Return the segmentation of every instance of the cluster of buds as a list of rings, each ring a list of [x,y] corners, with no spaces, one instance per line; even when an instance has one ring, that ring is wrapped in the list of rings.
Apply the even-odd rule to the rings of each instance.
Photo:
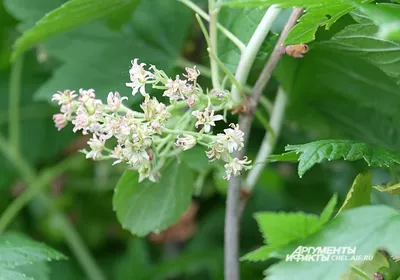
[[[206,154],[210,161],[221,160],[225,163],[226,177],[228,181],[231,175],[235,176],[250,168],[247,158],[241,159],[233,158],[232,153],[243,148],[243,133],[237,125],[232,124],[220,134],[215,135],[211,134],[216,122],[224,120],[223,116],[214,112],[226,109],[229,99],[229,94],[223,95],[206,94],[198,84],[197,79],[200,73],[196,68],[186,68],[185,79],[181,79],[178,74],[175,79],[169,78],[164,72],[152,66],[146,69],[146,64],[140,63],[135,58],[129,72],[131,81],[125,84],[131,88],[133,97],[139,92],[145,99],[140,106],[142,112],[134,111],[121,104],[129,98],[120,96],[119,92],[109,92],[106,104],[97,98],[93,89],[86,90],[80,89],[79,94],[74,91],[68,90],[54,94],[52,100],[57,102],[60,107],[60,113],[53,116],[56,127],[60,130],[70,122],[74,125],[73,132],[81,131],[92,136],[88,143],[90,150],[83,150],[87,157],[96,160],[114,159],[113,164],[124,163],[139,173],[139,181],[147,179],[154,181],[160,176],[159,172],[168,157],[176,156],[177,152],[190,149],[197,144],[202,145],[209,149]],[[164,104],[148,93],[147,86],[163,91],[162,96],[169,98],[169,105]]]

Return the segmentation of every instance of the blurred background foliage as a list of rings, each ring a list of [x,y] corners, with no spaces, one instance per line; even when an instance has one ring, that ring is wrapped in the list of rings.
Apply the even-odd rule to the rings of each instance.
[[[88,23],[44,41],[25,53],[23,60],[22,93],[20,105],[21,127],[21,148],[24,157],[39,170],[52,165],[85,146],[85,137],[71,133],[68,127],[59,133],[54,127],[51,116],[58,110],[50,102],[51,94],[64,89],[95,88],[97,95],[104,99],[108,92],[117,90],[125,96],[131,93],[125,85],[131,60],[137,56],[142,62],[155,65],[172,76],[181,71],[183,66],[208,65],[206,46],[192,11],[176,0],[141,0],[116,11],[111,16]],[[123,171],[121,166],[111,167],[110,163],[86,161],[82,154],[73,169],[56,177],[48,190],[59,209],[66,213],[110,279],[223,279],[223,236],[226,183],[211,174],[204,178],[202,187],[187,213],[177,225],[160,234],[138,239],[123,230],[117,221],[112,206],[113,189]],[[400,99],[397,82],[386,75],[383,68],[365,61],[365,56],[349,53],[337,47],[335,35],[356,21],[348,14],[341,19],[329,30],[318,30],[316,41],[310,44],[310,52],[302,59],[284,58],[278,67],[275,77],[263,94],[273,100],[278,83],[282,84],[290,96],[288,115],[275,153],[283,152],[285,144],[296,144],[324,138],[351,138],[393,149],[400,149],[399,112]],[[241,222],[241,254],[247,253],[263,243],[252,214],[261,211],[302,211],[319,214],[332,195],[337,192],[342,201],[357,173],[367,169],[363,163],[335,162],[316,166],[300,180],[293,163],[277,163],[268,165],[263,172],[243,214]],[[0,6],[0,88],[2,95],[0,106],[0,131],[5,135],[7,131],[12,45],[16,38],[47,13],[66,2],[61,0],[1,0]],[[51,274],[39,276],[35,279],[85,279],[80,267],[70,254],[50,213],[37,200],[33,200],[12,224],[12,229],[23,232],[67,254],[71,260],[51,263]],[[265,8],[222,8],[220,22],[246,43],[264,13]],[[4,210],[11,200],[22,193],[25,187],[12,164],[0,155],[0,211]],[[240,56],[232,43],[221,35],[219,41],[219,53],[222,61],[234,72]],[[273,33],[265,41],[252,70],[250,82],[254,82],[277,38]],[[259,279],[268,264],[241,262],[242,279]],[[249,148],[250,157],[254,157],[265,132],[263,126],[256,120],[251,133]],[[189,167],[199,173],[205,163],[205,155],[193,149],[184,156]],[[400,202],[374,192],[373,199],[376,204],[385,203],[399,209]],[[387,172],[380,170],[373,173],[375,183],[387,182],[390,177]],[[280,32],[289,14],[289,10],[282,13],[272,31]],[[200,82],[210,87],[210,80],[204,74]],[[206,1],[194,1],[206,9]]]

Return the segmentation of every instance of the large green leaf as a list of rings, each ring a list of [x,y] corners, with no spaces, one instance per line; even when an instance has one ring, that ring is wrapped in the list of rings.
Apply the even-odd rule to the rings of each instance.
[[[276,252],[275,256],[279,256],[284,259],[286,255],[293,253],[298,246],[329,247],[356,247],[356,255],[364,256],[373,254],[378,249],[384,249],[393,254],[398,254],[400,251],[400,246],[397,235],[392,234],[400,231],[400,214],[398,211],[386,206],[380,205],[378,206],[365,206],[345,211],[325,225],[320,231],[304,239],[296,241],[289,245],[285,248]],[[327,280],[338,280],[355,262],[351,260],[351,254],[347,260],[331,262],[308,262],[282,261],[270,267],[266,272],[268,280],[286,280],[293,279],[293,275],[296,275],[296,279],[318,280],[322,279]]]
[[[349,25],[343,30],[336,34],[331,40],[319,43],[325,47],[347,53],[360,58],[370,63],[380,69],[390,77],[398,84],[400,84],[400,42],[392,41],[379,37],[378,36],[379,27],[371,22],[366,22],[365,18],[363,18],[363,23]],[[358,17],[354,17],[357,21]]]
[[[376,36],[383,39],[394,40],[400,40],[400,5],[383,3],[384,4],[379,4],[361,5],[359,6],[362,12],[369,16],[379,27],[379,31]]]
[[[338,212],[338,214],[345,210],[355,208],[363,205],[367,205],[371,203],[372,180],[371,174],[369,173],[363,173],[358,175],[354,181],[346,197],[344,202]]]
[[[136,172],[127,170],[122,176],[116,187],[113,199],[113,206],[122,227],[139,236],[143,236],[153,232],[158,232],[166,228],[176,222],[187,209],[191,200],[194,186],[192,173],[186,165],[174,163],[163,172],[160,181],[156,183],[151,182],[147,180],[138,184],[138,173]]]
[[[8,268],[0,267],[0,279],[3,280],[34,280],[34,278],[27,276],[24,274],[20,272],[12,270]]]
[[[361,142],[349,140],[321,140],[299,145],[289,145],[284,149],[287,151],[293,151],[300,155],[299,160],[298,173],[300,177],[314,165],[325,160],[334,160],[342,158],[348,161],[354,161],[364,159],[370,167],[371,166],[388,167],[395,164],[400,164],[400,154],[397,152],[393,152],[381,147],[377,147]]]
[[[286,45],[303,43],[307,43],[315,40],[315,33],[320,26],[324,26],[328,29],[341,17],[351,11],[355,8],[355,3],[361,3],[370,2],[370,0],[357,0],[353,1],[345,0],[325,0],[321,1],[303,0],[225,0],[222,4],[234,7],[259,6],[269,6],[273,4],[278,4],[281,8],[298,7],[302,7],[306,8],[306,13],[300,18],[299,22],[291,31],[285,41]]]
[[[16,41],[13,56],[15,57],[36,44],[41,41],[57,34],[59,34],[100,18],[106,17],[125,10],[130,7],[133,1],[139,2],[136,0],[105,0],[101,1],[93,0],[72,0],[67,2],[58,8],[52,11],[39,20],[34,27],[27,31]]]

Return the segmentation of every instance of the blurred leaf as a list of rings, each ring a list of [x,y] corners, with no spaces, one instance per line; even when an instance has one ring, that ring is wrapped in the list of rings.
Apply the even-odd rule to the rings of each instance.
[[[371,175],[368,171],[368,173],[362,173],[357,176],[354,181],[351,188],[348,192],[344,202],[336,215],[339,215],[342,211],[362,206],[363,205],[367,205],[371,203],[372,179]]]
[[[3,234],[0,239],[0,266],[5,267],[10,267],[23,265],[32,263],[33,262],[55,260],[65,259],[65,256],[53,249],[48,247],[41,243],[31,240],[27,238],[22,235],[13,233],[14,234],[8,233],[10,234]]]
[[[400,213],[392,208],[380,205],[381,206],[364,206],[346,211],[342,213],[337,217],[329,222],[320,230],[316,233],[304,239],[292,243],[275,253],[282,257],[293,253],[298,246],[329,247],[356,247],[356,255],[364,256],[372,254],[378,249],[383,248],[393,254],[400,252],[400,244],[397,240],[397,236],[390,233],[400,231]],[[282,261],[270,267],[266,272],[267,280],[286,280],[293,279],[292,276],[296,274],[296,279],[321,280],[319,279],[334,280],[339,279],[350,267],[355,262],[348,258],[347,260],[332,262],[306,262]]]
[[[388,194],[395,195],[400,195],[400,183],[396,183],[398,184],[381,185],[375,186],[373,188],[381,192],[390,193]]]
[[[47,280],[49,276],[49,268],[44,262],[55,260],[65,259],[66,257],[52,248],[50,248],[43,244],[29,239],[21,234],[11,233],[1,235],[0,240],[0,278],[6,280],[32,279],[39,280]]]
[[[136,9],[139,4],[141,0],[129,0],[129,4],[128,2],[127,5],[121,6],[119,10],[116,11],[112,14],[108,16],[108,25],[112,30],[116,30],[117,31],[121,29],[124,24],[125,24],[131,19],[132,15]]]
[[[323,210],[320,216],[320,223],[323,224],[324,224],[330,220],[333,214],[335,208],[337,204],[337,196],[335,193]]]
[[[364,159],[368,165],[383,167],[387,167],[396,164],[400,164],[400,154],[396,152],[393,152],[381,147],[376,147],[365,143],[349,140],[321,140],[299,145],[289,145],[284,149],[287,151],[293,151],[300,154],[298,170],[299,177],[301,177],[313,166],[318,163],[320,163],[324,160],[334,160],[342,158],[348,161],[354,161]]]
[[[377,36],[379,28],[372,23],[361,23],[359,24],[353,24],[346,27],[345,29],[334,35],[332,39],[328,41],[321,42],[322,46],[338,51],[345,52],[362,59],[370,63],[380,69],[390,77],[398,84],[400,84],[400,60],[397,59],[400,53],[400,42],[383,39]],[[356,21],[359,18],[355,17]]]
[[[115,276],[113,279],[117,280],[134,279],[144,279],[148,276],[152,269],[150,265],[150,258],[146,241],[142,239],[136,238],[128,243],[127,251],[121,258],[119,262],[118,260],[115,272]]]
[[[379,251],[377,252],[376,252],[371,261],[366,261],[358,265],[355,265],[355,267],[366,273],[368,275],[372,277],[374,273],[378,271],[379,268],[383,266],[388,267],[389,265],[387,260],[385,256],[383,256]],[[364,278],[362,278],[351,270],[349,270],[346,274],[341,277],[340,280],[364,280]]]
[[[144,236],[152,232],[158,232],[165,229],[176,222],[187,209],[190,203],[192,197],[194,184],[192,174],[186,165],[181,165],[174,163],[164,170],[163,175],[157,184],[146,180],[138,184],[139,172],[127,170],[122,176],[116,187],[113,199],[113,206],[122,227],[139,236]]]
[[[226,0],[221,4],[233,7],[262,6],[269,6],[273,4],[278,4],[281,8],[300,7],[306,8],[306,13],[300,18],[299,22],[290,32],[285,41],[285,45],[288,45],[304,43],[308,43],[315,40],[315,33],[320,26],[324,26],[328,29],[340,18],[351,11],[355,8],[354,3],[370,2],[371,0],[364,1],[360,0],[348,1],[350,0],[325,0],[321,1],[303,0]]]
[[[183,163],[187,165],[192,169],[199,172],[204,172],[208,169],[211,169],[212,166],[209,164],[208,159],[204,151],[204,149],[196,146],[180,154],[179,156]]]
[[[383,3],[382,4],[378,4],[360,5],[358,6],[361,10],[363,12],[373,20],[379,27],[379,31],[376,36],[383,39],[394,40],[400,40],[400,5]]]
[[[27,31],[16,41],[13,56],[14,58],[39,42],[50,37],[64,32],[97,19],[105,17],[114,13],[125,9],[131,6],[133,0],[105,0],[101,1],[93,0],[71,0],[46,15],[36,23],[35,27]]]

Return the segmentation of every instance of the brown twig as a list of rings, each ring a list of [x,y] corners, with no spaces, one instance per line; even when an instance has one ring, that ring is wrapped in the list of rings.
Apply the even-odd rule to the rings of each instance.
[[[225,276],[226,280],[236,280],[240,279],[239,274],[239,267],[238,263],[239,255],[239,222],[242,210],[244,209],[245,202],[240,203],[241,178],[239,177],[232,177],[229,182],[227,197],[227,207],[225,219],[226,226],[225,227]],[[265,87],[269,81],[276,66],[280,59],[284,55],[284,51],[282,45],[288,34],[295,24],[302,13],[303,9],[301,8],[296,8],[292,13],[282,32],[268,61],[264,67],[247,101],[247,110],[246,114],[241,115],[239,119],[239,127],[244,133],[245,137],[244,142],[246,147],[255,111],[260,97]],[[236,152],[235,157],[242,159],[246,149],[241,150]]]

